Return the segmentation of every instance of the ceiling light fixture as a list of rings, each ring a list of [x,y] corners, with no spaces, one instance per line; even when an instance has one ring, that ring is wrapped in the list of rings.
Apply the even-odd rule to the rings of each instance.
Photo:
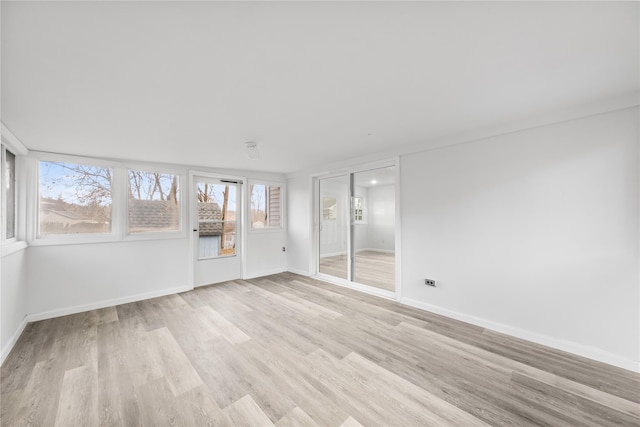
[[[377,182],[374,178],[371,182],[372,186],[373,185],[377,184]]]
[[[258,159],[260,156],[260,154],[257,147],[257,143],[255,142],[246,142],[245,145],[246,150],[246,154],[249,159],[254,160]]]

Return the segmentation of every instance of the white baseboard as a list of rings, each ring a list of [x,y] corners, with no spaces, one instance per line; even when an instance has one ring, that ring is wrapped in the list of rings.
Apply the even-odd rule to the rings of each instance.
[[[252,279],[271,275],[281,273],[286,271],[286,269],[282,268],[278,268],[280,269],[275,269],[263,271],[255,273],[248,273],[245,277],[244,279]]]
[[[311,275],[312,274],[308,271],[301,270],[293,268],[287,268],[287,270],[285,271],[292,273],[307,277],[310,277]]]
[[[409,298],[401,298],[400,301],[403,304],[458,320],[515,337],[580,356],[635,372],[640,372],[640,361],[630,360],[608,352],[595,348],[541,334],[476,317],[446,309]]]
[[[376,248],[364,248],[356,250],[356,253],[363,252],[374,252],[391,254],[395,253],[395,250],[382,249]]]
[[[25,316],[22,321],[18,328],[9,341],[2,349],[0,356],[0,366],[3,364],[6,358],[9,354],[13,348],[26,327],[28,323],[27,317]]]
[[[40,313],[27,315],[27,321],[32,322],[84,312],[133,302],[164,296],[192,290],[192,286],[184,286],[156,291],[119,298],[109,300],[105,300],[88,304],[69,307]]]
[[[346,256],[347,254],[348,253],[344,251],[340,251],[338,252],[324,253],[320,255],[320,258],[325,258],[337,256]]]
[[[379,297],[396,301],[395,293],[390,291],[376,288],[376,287],[364,285],[333,276],[325,274],[320,273],[316,275],[312,276],[312,278],[336,285],[355,290],[361,291],[365,293]]]

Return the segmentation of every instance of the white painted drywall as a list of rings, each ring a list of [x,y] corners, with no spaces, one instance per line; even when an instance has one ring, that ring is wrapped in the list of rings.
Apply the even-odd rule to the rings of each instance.
[[[393,252],[395,249],[395,185],[384,185],[382,186],[373,186],[368,189],[368,228],[369,236],[368,247],[371,249],[388,252]]]
[[[2,359],[7,355],[21,330],[24,325],[27,312],[27,284],[26,280],[27,272],[27,250],[23,249],[2,257],[1,261],[0,296],[0,311],[1,315],[0,344]]]
[[[353,229],[353,240],[354,250],[357,252],[363,250],[369,249],[371,245],[371,234],[369,220],[368,216],[369,196],[368,188],[359,186],[355,186],[355,197],[359,197],[362,198],[364,217],[364,222],[355,222]]]
[[[320,180],[320,201],[325,197],[334,198],[336,203],[336,217],[332,219],[321,219],[322,229],[320,233],[320,250],[321,256],[332,256],[346,254],[348,250],[348,235],[349,231],[348,224],[350,217],[350,212],[349,185],[348,176],[346,175],[334,179],[332,178]]]
[[[403,297],[412,303],[423,304],[526,335],[596,358],[629,367],[638,366],[640,342],[639,295],[639,200],[638,107],[627,109],[402,157],[401,181],[402,187]],[[433,288],[423,285],[426,277],[436,279],[438,286]]]
[[[401,157],[402,302],[629,369],[640,369],[639,210],[639,108],[633,107],[474,141]],[[313,192],[306,175],[290,176],[289,213],[292,218],[288,236],[290,247],[296,249],[289,254],[289,271],[301,271],[312,261],[309,201]],[[424,286],[425,277],[437,280],[437,288]]]
[[[314,218],[311,208],[312,180],[307,176],[294,177],[287,181],[287,241],[288,245],[287,260],[287,270],[301,274],[307,275],[311,273],[311,267],[315,262],[311,249],[311,231],[314,227]]]
[[[124,299],[168,293],[175,289],[189,287],[188,252],[190,248],[187,238],[166,240],[134,241],[107,243],[43,246],[33,246],[29,248],[29,260],[28,281],[29,285],[28,306],[29,314],[39,316],[51,312],[51,317],[66,312],[82,311],[74,308],[89,308],[105,302],[112,302]]]
[[[251,278],[274,274],[286,271],[287,267],[287,253],[282,251],[283,246],[286,248],[287,242],[286,229],[274,230],[249,232],[247,239],[247,247],[245,252],[246,266],[246,277]]]

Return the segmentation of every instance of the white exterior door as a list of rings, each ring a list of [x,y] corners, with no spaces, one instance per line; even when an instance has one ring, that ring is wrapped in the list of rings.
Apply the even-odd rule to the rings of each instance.
[[[241,180],[220,178],[201,175],[193,175],[192,238],[194,286],[200,286],[242,278],[242,263],[240,247],[241,246],[242,190],[243,185]]]

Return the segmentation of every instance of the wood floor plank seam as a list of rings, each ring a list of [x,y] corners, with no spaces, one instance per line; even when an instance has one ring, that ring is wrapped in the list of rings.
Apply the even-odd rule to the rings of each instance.
[[[249,280],[236,280],[163,297],[115,306],[28,324],[0,370],[0,426],[154,426],[167,425],[206,426],[305,425],[335,427],[382,426],[568,426],[640,426],[640,375],[377,297],[291,273],[282,273]]]

